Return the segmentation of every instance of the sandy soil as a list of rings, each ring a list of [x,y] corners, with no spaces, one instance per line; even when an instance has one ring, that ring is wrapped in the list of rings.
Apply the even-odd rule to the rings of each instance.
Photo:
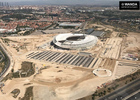
[[[34,96],[34,100],[46,100],[46,96],[48,100],[74,100],[94,93],[97,88],[97,86],[99,86],[104,83],[112,80],[116,78],[117,77],[121,77],[124,75],[131,73],[136,69],[131,66],[118,66],[118,63],[116,63],[116,59],[117,61],[119,56],[120,50],[120,44],[122,40],[122,38],[116,38],[116,37],[118,33],[113,31],[113,27],[105,25],[106,26],[93,24],[89,27],[95,26],[98,26],[100,30],[101,29],[109,30],[113,32],[112,35],[113,38],[107,40],[105,45],[100,41],[98,41],[97,45],[89,50],[85,50],[85,52],[89,52],[93,54],[93,55],[96,54],[95,58],[99,58],[94,68],[99,68],[108,69],[112,71],[113,72],[113,76],[109,77],[100,78],[94,75],[93,76],[92,70],[94,69],[87,68],[68,66],[55,64],[48,62],[43,62],[34,60],[30,60],[26,59],[26,55],[34,51],[53,50],[53,51],[70,53],[75,54],[76,54],[81,51],[70,50],[70,51],[54,49],[54,48],[45,47],[44,49],[37,50],[38,45],[39,46],[43,46],[45,44],[50,42],[56,34],[34,35],[27,36],[13,37],[8,37],[8,39],[12,40],[14,40],[9,42],[9,46],[5,45],[8,51],[12,56],[15,63],[14,67],[14,71],[16,71],[21,68],[21,65],[22,61],[31,61],[35,63],[39,70],[43,65],[50,66],[43,70],[42,69],[41,73],[36,75],[35,77],[33,76],[26,78],[20,78],[9,80],[3,83],[6,85],[2,88],[4,93],[5,93],[7,94],[3,94],[1,91],[0,94],[0,100],[17,100],[19,98],[18,97],[23,97],[26,89],[28,86],[23,85],[29,83],[33,83],[32,86],[34,86],[33,90]],[[139,48],[140,46],[140,37],[138,34],[134,33],[129,33],[130,37],[127,37],[127,42],[125,42],[129,45],[124,50],[135,48]],[[19,95],[16,99],[13,98],[10,92],[16,88],[20,89],[21,93]],[[17,47],[19,48],[19,52],[18,53],[16,49]],[[25,48],[20,48],[18,47],[22,46]],[[106,74],[103,72],[99,74]],[[106,51],[104,55],[102,54]],[[60,68],[55,68],[58,66]],[[17,41],[18,42],[13,42],[13,41]],[[38,72],[37,70],[36,73]]]
[[[50,90],[52,88],[48,89],[47,87],[35,87],[34,95],[38,95],[35,98],[35,100],[46,100],[45,97],[52,98],[55,100],[74,100],[79,98],[80,96],[81,98],[87,95],[89,95],[93,93],[93,91],[94,93],[97,87],[98,86],[103,82],[105,82],[109,80],[109,78],[93,78],[95,79],[91,79],[83,82],[78,83],[74,85],[68,86],[63,86]],[[100,81],[101,79],[102,81],[102,82]],[[48,92],[49,89],[49,94]],[[43,89],[44,88],[46,89]],[[41,92],[38,92],[39,91]]]
[[[106,44],[103,49],[100,55],[102,57],[109,58],[118,59],[119,58],[119,54],[120,52],[122,39],[120,38],[109,38],[111,39],[107,39]]]
[[[0,92],[1,93],[0,96],[0,100],[18,100],[18,98],[19,97],[23,97],[26,89],[26,86],[23,86],[24,84],[30,82],[28,81],[30,80],[26,79],[22,78],[24,79],[15,79],[9,80],[5,82],[5,86],[2,88],[3,92],[3,93]],[[17,97],[16,99],[12,97],[11,92],[15,89],[20,89],[20,93],[18,97]]]
[[[43,32],[50,34],[59,33],[63,34],[61,33],[70,33],[71,30],[65,29],[55,29],[51,30],[46,30]]]
[[[33,100],[46,100],[46,96],[47,98],[47,100],[62,100],[62,98],[58,97],[56,97],[56,93],[52,90],[51,90],[46,86],[35,86],[33,89],[34,92],[33,93],[34,97]]]
[[[101,75],[106,75],[108,73],[104,70],[99,71],[97,73]]]
[[[134,64],[138,65],[139,64],[135,63],[128,62],[126,63],[133,64],[130,66],[124,64],[120,65],[118,64],[122,62],[117,62],[116,69],[114,73],[114,77],[117,78],[119,78],[130,74],[136,72],[139,68],[140,70],[140,67],[133,66],[133,65]]]
[[[41,80],[45,82],[54,82],[55,83],[56,82],[56,78],[59,78],[61,81],[61,83],[64,83],[72,81],[77,80],[87,75],[88,75],[88,73],[83,71],[74,70],[70,68],[66,68],[61,66],[59,66],[55,67],[53,67],[43,70],[42,71],[40,74],[36,75],[35,79],[33,80]],[[56,68],[58,67],[59,67],[60,68]],[[78,74],[75,74],[76,73]]]
[[[31,51],[32,50],[38,50],[37,47],[43,47],[39,50],[47,50],[45,49],[54,51],[65,52],[75,54],[76,54],[81,51],[77,50],[69,50],[71,51],[63,50],[59,50],[55,48],[51,47],[48,45],[53,39],[53,37],[57,35],[58,34],[44,34],[42,35],[31,35],[27,36],[11,37],[5,37],[11,40],[8,44],[9,44],[9,46],[5,45],[9,50],[13,56],[22,56],[22,55],[27,53]],[[103,45],[103,43],[99,40],[97,44],[97,45],[92,48],[88,50],[84,50],[84,52],[88,52],[92,54],[92,55],[97,54],[99,50],[100,50]],[[16,48],[17,49],[18,47],[19,51],[17,52]],[[49,46],[44,46],[42,45],[47,45],[46,44]],[[23,46],[23,48],[22,48],[19,46]],[[17,41],[15,42],[12,41]]]
[[[31,50],[36,49],[36,47],[43,45],[45,43],[52,41],[53,37],[54,36],[57,34],[49,34],[47,35],[41,35],[37,36],[39,35],[31,36],[27,36],[13,37],[5,37],[11,40],[10,42],[9,40],[9,46],[5,46],[12,52],[12,54],[20,55],[25,53]],[[19,47],[22,46],[25,48],[19,48],[19,52],[17,52],[16,48]],[[15,41],[17,42],[12,42]]]
[[[132,48],[137,49],[135,48],[139,49],[140,49],[140,34],[138,33],[131,33],[133,32],[129,33],[128,37],[129,36],[128,38],[127,36],[128,48],[126,49],[134,49]]]
[[[24,84],[31,83],[33,83],[32,86],[34,86],[33,91],[34,95],[34,100],[46,100],[46,97],[50,99],[48,100],[74,100],[78,98],[82,98],[83,97],[91,94],[94,93],[97,87],[98,86],[105,82],[109,81],[110,79],[110,77],[106,78],[99,78],[94,76],[90,70],[84,70],[86,71],[77,68],[75,69],[66,68],[59,66],[59,68],[53,67],[49,67],[48,69],[42,70],[42,73],[41,73],[35,77],[35,81],[33,76],[26,78],[20,78],[9,80],[5,82],[5,86],[3,88],[3,92],[7,94],[1,94],[0,92],[0,100],[16,100],[18,99],[18,97],[23,97],[26,89],[29,86],[25,86]],[[16,99],[13,98],[10,92],[15,89],[20,89],[20,91],[21,91],[19,95]],[[61,78],[62,81],[60,83],[54,82],[54,77],[50,77],[52,76],[62,77]],[[41,79],[42,81],[36,81],[36,77]],[[58,72],[59,70],[63,70],[62,72]],[[47,81],[45,81],[43,80],[47,79]],[[48,83],[48,79],[50,80]]]
[[[21,67],[22,61],[20,60],[15,60],[14,68],[14,72],[19,71],[17,70],[21,69]]]
[[[121,51],[121,55],[120,59],[122,60],[126,59],[125,60],[131,59],[129,60],[133,59],[128,55],[133,55],[135,58],[135,55],[139,56],[138,55],[140,56],[139,54],[140,46],[140,34],[139,33],[135,33],[131,32],[129,34],[128,32],[128,37],[124,38],[123,41],[124,39],[123,44],[121,49],[122,53]]]

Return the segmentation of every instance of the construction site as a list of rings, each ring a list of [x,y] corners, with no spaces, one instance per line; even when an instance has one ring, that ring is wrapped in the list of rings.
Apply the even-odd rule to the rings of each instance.
[[[30,87],[32,87],[32,94],[29,100],[46,100],[46,96],[50,100],[74,100],[93,94],[97,89],[99,87],[103,84],[125,76],[135,72],[140,68],[140,54],[139,56],[140,48],[140,37],[138,33],[133,34],[131,33],[126,37],[118,37],[119,32],[115,32],[112,27],[100,25],[93,24],[89,26],[94,26],[94,27],[98,26],[100,29],[109,30],[112,32],[111,37],[103,40],[99,38],[95,45],[90,48],[84,50],[80,49],[72,50],[68,50],[57,48],[51,45],[50,45],[55,36],[62,33],[45,34],[41,35],[33,35],[14,37],[2,37],[0,40],[1,43],[5,48],[13,59],[14,63],[12,67],[13,71],[10,73],[15,73],[12,75],[18,75],[11,79],[4,80],[0,83],[3,84],[0,89],[1,89],[0,96],[1,100],[17,100],[20,98],[25,98],[26,91]],[[31,62],[31,67],[27,70],[23,68],[23,62]],[[18,91],[18,94],[13,96],[13,90]]]

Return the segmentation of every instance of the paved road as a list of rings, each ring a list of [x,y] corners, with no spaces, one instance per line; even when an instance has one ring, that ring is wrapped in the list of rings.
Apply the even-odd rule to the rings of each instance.
[[[3,50],[3,52],[6,57],[4,58],[7,58],[7,62],[4,66],[5,69],[0,73],[0,82],[2,79],[3,74],[4,76],[4,72],[5,74],[8,69],[10,65],[10,59],[9,58],[1,46],[0,44],[0,48],[2,52]]]
[[[100,100],[121,100],[126,97],[133,93],[134,92],[138,91],[139,89],[140,91],[140,79],[138,79],[132,82],[117,90],[99,99]],[[136,100],[139,100],[140,98],[139,99],[137,98]]]
[[[1,51],[0,53],[0,58],[1,56],[0,62],[2,62],[5,58],[5,57]]]
[[[138,93],[134,95],[127,99],[125,100],[140,100],[140,92],[138,92]]]

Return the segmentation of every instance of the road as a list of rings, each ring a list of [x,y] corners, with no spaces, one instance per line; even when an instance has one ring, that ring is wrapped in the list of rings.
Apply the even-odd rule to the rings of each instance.
[[[2,62],[5,58],[5,57],[1,51],[0,53],[0,58],[1,56],[0,62]]]
[[[80,29],[84,30],[87,24],[87,22],[84,22],[80,27]]]
[[[140,78],[136,80],[122,87],[123,88],[118,89],[115,91],[99,99],[100,100],[124,100],[122,99],[128,96],[134,92],[138,91],[139,89],[140,91]],[[137,98],[136,100],[140,100],[140,98],[139,99]],[[138,95],[139,98],[140,96],[139,97]]]
[[[4,58],[7,58],[7,63],[3,66],[6,66],[3,68],[5,68],[0,74],[0,82],[3,78],[3,75],[6,73],[10,66],[10,59],[7,55],[3,48],[2,48],[0,44],[0,48],[2,52],[3,52],[6,57]]]
[[[127,99],[125,100],[140,100],[140,92],[138,92],[138,93],[134,95]]]

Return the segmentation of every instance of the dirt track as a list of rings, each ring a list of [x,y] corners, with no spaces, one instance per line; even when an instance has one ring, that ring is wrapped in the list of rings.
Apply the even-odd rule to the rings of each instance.
[[[64,83],[59,83],[53,82],[55,83],[49,82],[45,82],[47,81],[33,79],[31,82],[34,82],[39,84],[46,85],[53,87],[59,87],[66,86],[70,86],[76,84],[78,84],[82,82],[90,79],[94,78],[96,77],[92,74],[94,73],[91,73],[87,75],[86,76],[76,80]]]

